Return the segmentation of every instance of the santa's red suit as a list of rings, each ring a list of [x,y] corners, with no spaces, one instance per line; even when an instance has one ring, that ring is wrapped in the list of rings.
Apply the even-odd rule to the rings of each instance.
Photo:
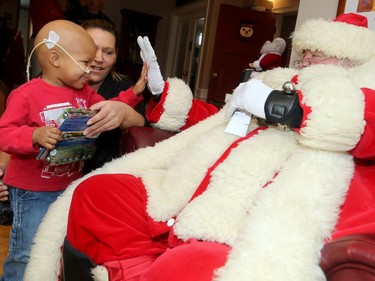
[[[301,70],[277,69],[263,73],[258,78],[273,89],[280,89],[285,81],[295,81],[303,111],[302,128],[296,132],[280,126],[261,127],[252,119],[252,131],[242,138],[223,132],[228,122],[224,117],[225,109],[153,147],[145,148],[109,163],[72,184],[67,190],[51,207],[37,234],[25,280],[57,280],[60,269],[61,246],[65,236],[70,202],[67,239],[75,248],[91,257],[98,266],[94,270],[96,280],[198,280],[247,280],[324,280],[324,275],[319,266],[320,250],[326,241],[348,234],[375,232],[375,81],[373,71],[375,67],[375,53],[371,49],[375,44],[375,35],[367,30],[353,34],[345,29],[345,35],[360,40],[366,37],[370,43],[366,53],[361,45],[352,47],[363,49],[349,57],[359,65],[348,69],[331,65],[314,65]],[[153,124],[182,128],[195,104],[187,86],[179,79],[169,79],[163,92],[162,109],[153,115]],[[314,47],[300,42],[307,32],[310,37],[312,31],[309,27],[317,25],[316,32],[322,38],[322,27],[332,28],[332,22],[318,20],[307,22],[293,37],[300,39],[294,46],[300,51]],[[200,102],[203,117],[209,113]],[[340,44],[330,36],[329,40],[338,44],[337,50],[342,50]]]

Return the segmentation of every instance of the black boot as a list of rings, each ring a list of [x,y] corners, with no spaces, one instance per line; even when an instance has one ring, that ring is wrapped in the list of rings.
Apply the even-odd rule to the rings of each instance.
[[[88,256],[74,248],[65,238],[64,242],[62,258],[63,262],[62,269],[62,281],[93,281],[91,273],[91,269],[93,269],[96,265]]]

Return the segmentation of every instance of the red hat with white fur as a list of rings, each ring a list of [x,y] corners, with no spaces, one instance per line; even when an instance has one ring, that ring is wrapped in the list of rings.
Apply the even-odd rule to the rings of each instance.
[[[323,19],[313,19],[305,21],[292,35],[292,45],[297,54],[301,55],[304,50],[319,51],[330,57],[336,57],[342,59],[349,59],[355,64],[362,64],[370,58],[375,56],[375,32],[368,28],[368,21],[366,17],[362,15],[353,13],[339,15],[336,19],[330,21]]]

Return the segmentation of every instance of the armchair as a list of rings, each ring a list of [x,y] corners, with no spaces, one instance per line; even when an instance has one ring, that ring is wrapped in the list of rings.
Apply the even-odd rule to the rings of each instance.
[[[151,146],[158,142],[168,138],[176,134],[177,133],[150,127],[131,127],[124,130],[120,143],[120,156],[125,154],[130,153],[136,150],[147,146]]]
[[[328,281],[375,281],[375,233],[367,234],[350,235],[337,239],[326,244],[322,250],[321,266],[326,275]]]

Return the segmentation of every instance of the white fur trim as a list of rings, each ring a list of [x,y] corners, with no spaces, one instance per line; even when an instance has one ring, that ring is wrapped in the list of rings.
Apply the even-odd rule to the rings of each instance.
[[[259,132],[259,134],[239,144],[239,146],[233,150],[226,160],[217,167],[213,173],[207,190],[185,207],[178,216],[174,229],[176,235],[183,240],[193,237],[203,240],[210,241],[218,241],[229,245],[233,245],[250,204],[254,201],[257,195],[265,184],[270,181],[295,149],[297,144],[295,140],[293,132],[281,132],[277,129],[267,129],[269,130]],[[268,159],[265,161],[259,161],[259,159]]]
[[[304,50],[319,51],[330,57],[335,57],[343,59],[347,58],[358,64],[363,63],[375,55],[375,32],[367,28],[357,26],[340,22],[334,22],[321,19],[311,19],[302,24],[292,35],[292,45],[294,50],[301,55]]]
[[[375,81],[373,71],[374,68],[375,70],[375,58],[371,59],[365,63],[359,66],[348,69],[349,77],[350,75],[351,80],[355,82],[358,87],[365,88],[375,89]]]
[[[74,189],[68,188],[49,208],[46,215],[43,219],[42,223],[39,226],[30,254],[30,259],[27,266],[24,277],[24,281],[36,281],[40,280],[51,281],[57,281],[60,273],[61,265],[61,250],[66,234],[67,218],[71,199]],[[76,185],[84,179],[84,178],[75,181]]]
[[[289,159],[273,182],[260,193],[256,201],[248,211],[248,215],[243,218],[243,228],[239,233],[225,266],[217,271],[217,280],[224,281],[269,281],[273,280],[288,281],[322,281],[326,279],[319,266],[320,254],[324,239],[328,237],[333,229],[337,219],[340,206],[344,200],[348,187],[354,171],[354,165],[351,156],[346,154],[312,150],[301,147]]]
[[[310,107],[312,111],[308,116],[305,127],[301,128],[301,135],[300,142],[309,147],[333,151],[348,151],[355,147],[359,140],[364,130],[365,123],[364,118],[364,96],[358,85],[352,82],[346,70],[339,66],[327,65],[314,65],[302,70],[299,79],[298,87],[301,91],[303,96],[302,102]]]
[[[146,185],[149,197],[147,209],[149,214],[158,221],[165,221],[178,214],[187,203],[193,194],[205,175],[208,167],[212,165],[231,143],[235,140],[235,136],[230,134],[222,135],[226,126],[222,125],[210,130],[210,134],[204,134],[198,137],[192,142],[190,142],[188,147],[177,154],[168,169],[151,171],[143,176],[143,181]],[[176,183],[178,183],[178,193],[176,193]],[[205,157],[200,157],[203,153]]]
[[[185,124],[188,117],[188,114],[191,108],[192,104],[193,95],[189,87],[183,80],[176,78],[168,78],[169,87],[166,99],[163,106],[164,111],[160,117],[158,122],[153,124],[155,127],[166,130],[173,131],[179,131]]]
[[[298,74],[298,72],[296,69],[288,68],[276,68],[271,70],[260,73],[256,78],[256,79],[260,79],[260,80],[271,88],[281,90],[284,83],[291,80],[294,76]]]
[[[260,66],[260,62],[265,55],[266,54],[262,54],[259,59],[253,62],[253,66],[256,71],[262,71],[262,68]]]
[[[146,174],[151,173],[156,169],[161,171],[168,168],[171,165],[176,154],[183,150],[187,150],[189,143],[201,134],[223,122],[224,118],[224,109],[217,114],[182,132],[171,138],[159,143],[154,147],[147,147],[108,163],[82,178],[75,181],[70,184],[65,192],[51,205],[47,213],[39,227],[30,254],[30,259],[24,277],[25,281],[57,281],[60,273],[61,249],[66,233],[67,219],[71,200],[74,190],[80,182],[93,175],[98,174],[105,174],[127,173],[142,177]]]
[[[92,276],[94,280],[95,281],[109,281],[107,269],[103,266],[97,266],[91,270]]]

